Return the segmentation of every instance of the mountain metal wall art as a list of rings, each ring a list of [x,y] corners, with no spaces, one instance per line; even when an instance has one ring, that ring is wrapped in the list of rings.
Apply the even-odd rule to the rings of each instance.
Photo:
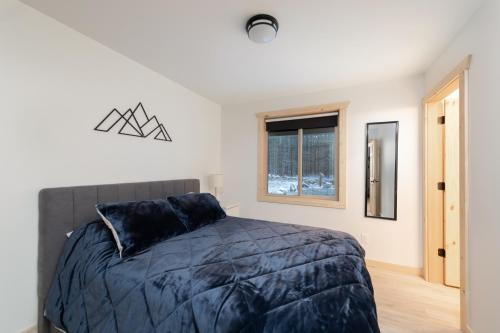
[[[107,114],[107,116],[93,129],[102,132],[108,132],[113,129],[118,129],[118,134],[132,136],[142,138],[152,137],[156,140],[169,142],[173,142],[163,124],[159,122],[156,116],[149,117],[146,112],[141,102],[133,109],[135,110],[129,109],[124,113],[122,113],[115,108]]]

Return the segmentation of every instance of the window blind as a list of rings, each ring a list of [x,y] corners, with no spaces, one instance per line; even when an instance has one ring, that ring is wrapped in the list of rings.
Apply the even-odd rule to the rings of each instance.
[[[329,113],[321,116],[297,117],[274,119],[266,120],[266,130],[269,132],[275,132],[292,131],[300,129],[308,129],[325,128],[336,127],[338,123],[338,113]]]

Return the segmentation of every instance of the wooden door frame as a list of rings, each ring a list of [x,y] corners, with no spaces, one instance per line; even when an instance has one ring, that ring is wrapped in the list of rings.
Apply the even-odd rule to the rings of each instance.
[[[460,105],[459,109],[460,127],[459,135],[460,145],[460,240],[460,323],[461,329],[465,332],[469,332],[468,325],[468,257],[467,259],[468,250],[468,155],[468,73],[471,61],[471,55],[469,55],[459,64],[441,81],[439,85],[428,94],[424,99],[423,111],[424,118],[423,125],[424,129],[423,146],[423,166],[424,170],[423,187],[424,196],[423,205],[424,227],[424,277],[428,282],[429,272],[428,229],[427,206],[426,208],[428,183],[427,178],[427,122],[428,104],[433,103],[444,98],[450,93],[450,87],[458,81],[460,92]]]

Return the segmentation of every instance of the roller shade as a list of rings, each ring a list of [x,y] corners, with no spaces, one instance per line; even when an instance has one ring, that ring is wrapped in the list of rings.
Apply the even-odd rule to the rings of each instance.
[[[274,132],[291,131],[301,129],[306,129],[325,128],[336,127],[338,123],[338,113],[330,114],[332,113],[326,115],[309,117],[298,117],[288,118],[274,119],[266,120],[266,130],[270,132]]]

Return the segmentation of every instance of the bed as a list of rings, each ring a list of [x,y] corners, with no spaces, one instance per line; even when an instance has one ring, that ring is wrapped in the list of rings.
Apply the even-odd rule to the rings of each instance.
[[[170,181],[48,189],[40,191],[39,286],[39,333],[56,332],[56,326],[71,332],[337,332],[363,333],[379,332],[372,285],[364,261],[364,251],[353,237],[345,233],[311,227],[232,217],[227,217],[195,230],[165,240],[138,254],[124,259],[119,257],[111,234],[103,223],[89,221],[97,220],[94,204],[104,202],[146,200],[199,191],[199,181],[194,179]],[[73,231],[71,237],[66,240],[66,232]]]

